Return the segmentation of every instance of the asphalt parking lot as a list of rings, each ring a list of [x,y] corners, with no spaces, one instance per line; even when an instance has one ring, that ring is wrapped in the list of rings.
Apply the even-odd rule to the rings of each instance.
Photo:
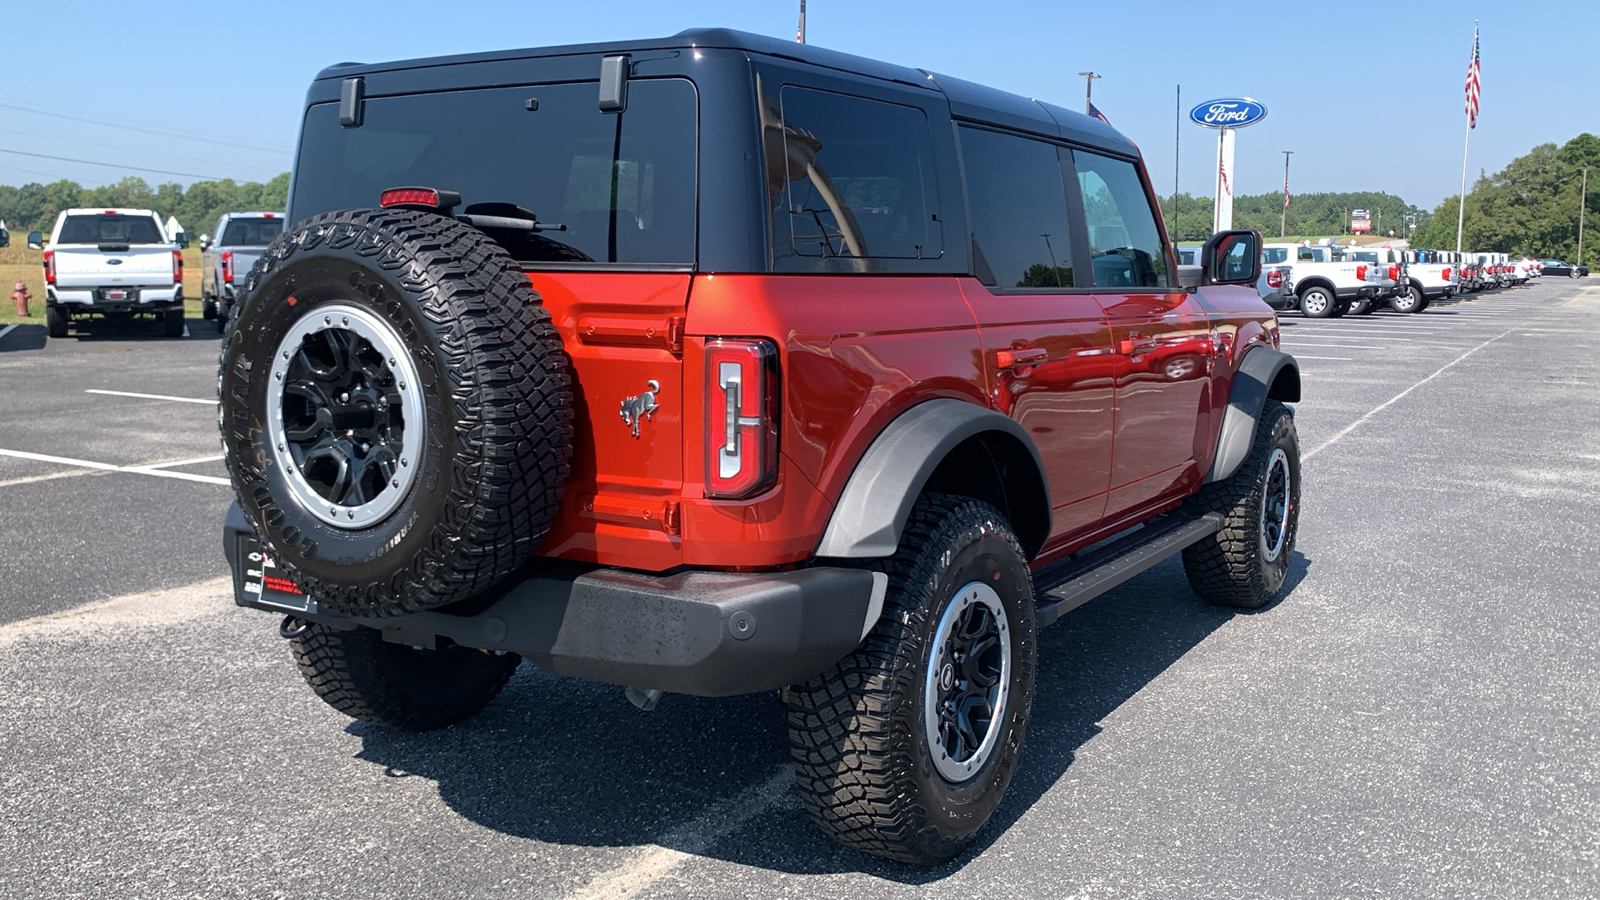
[[[0,864],[0,896],[927,897],[1589,897],[1600,895],[1600,569],[1600,516],[1600,283],[1552,279],[1412,314],[1283,321],[1283,345],[1302,360],[1305,400],[1296,409],[1304,466],[1303,520],[1291,594],[1273,609],[1245,616],[1200,605],[1172,561],[1075,611],[1041,637],[1038,695],[1022,767],[996,820],[973,851],[937,870],[912,869],[860,856],[820,837],[790,791],[782,712],[772,694],[713,700],[669,696],[650,714],[627,705],[621,690],[549,676],[524,665],[504,695],[473,721],[428,735],[399,735],[351,722],[320,703],[300,681],[272,617],[233,607],[218,537],[229,494],[216,445],[214,331],[193,320],[189,339],[104,334],[46,342],[21,329],[0,336]]]

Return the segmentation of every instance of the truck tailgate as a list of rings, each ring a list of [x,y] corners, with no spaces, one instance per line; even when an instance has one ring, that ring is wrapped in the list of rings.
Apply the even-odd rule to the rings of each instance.
[[[55,249],[54,256],[58,286],[68,289],[119,285],[137,287],[170,287],[173,283],[173,250],[164,246],[131,248],[127,250],[103,251],[93,246],[71,246]]]

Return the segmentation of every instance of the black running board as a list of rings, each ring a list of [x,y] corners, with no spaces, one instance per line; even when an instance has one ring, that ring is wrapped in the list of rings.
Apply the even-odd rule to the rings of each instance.
[[[1075,557],[1046,567],[1035,573],[1035,596],[1041,599],[1036,612],[1037,628],[1049,627],[1071,611],[1221,529],[1223,520],[1220,514],[1212,513],[1199,517],[1163,516],[1111,542]]]

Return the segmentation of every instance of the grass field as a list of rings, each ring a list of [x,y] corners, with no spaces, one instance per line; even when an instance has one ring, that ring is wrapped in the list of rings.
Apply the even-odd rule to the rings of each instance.
[[[12,234],[12,246],[0,250],[0,326],[21,322],[44,323],[44,287],[41,252],[27,249],[22,242],[26,237]],[[191,318],[199,318],[201,314],[199,291],[201,253],[196,245],[192,245],[184,253],[184,289],[186,314]],[[26,283],[32,296],[30,303],[32,316],[28,319],[17,316],[14,302],[10,296],[17,281]]]

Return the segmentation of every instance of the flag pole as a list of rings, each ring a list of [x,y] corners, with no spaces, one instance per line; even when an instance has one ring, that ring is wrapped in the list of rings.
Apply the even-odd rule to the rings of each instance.
[[[1474,127],[1478,109],[1479,69],[1479,23],[1475,19],[1474,28],[1474,44],[1472,60],[1469,68],[1466,88],[1468,105],[1466,110],[1467,118],[1464,141],[1461,189],[1458,206],[1458,230],[1456,251],[1458,255],[1462,252],[1468,159],[1471,131]]]
[[[1466,192],[1467,160],[1468,149],[1470,142],[1471,125],[1470,120],[1466,130],[1466,137],[1464,141],[1463,164],[1460,200],[1458,206],[1458,232],[1456,250],[1458,254],[1462,251],[1462,238],[1464,222],[1464,212]]]

